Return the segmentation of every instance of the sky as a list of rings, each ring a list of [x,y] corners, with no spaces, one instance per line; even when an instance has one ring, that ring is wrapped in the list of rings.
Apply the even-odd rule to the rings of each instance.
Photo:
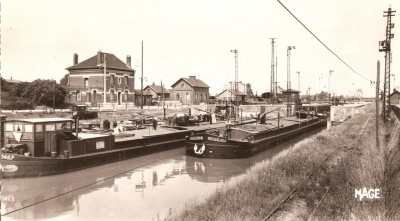
[[[370,85],[370,80],[376,80],[377,60],[381,62],[381,83],[384,75],[384,53],[379,51],[378,42],[385,39],[386,18],[382,14],[390,6],[395,10],[399,10],[399,2],[394,0],[280,0],[284,5],[325,44],[363,77],[358,76],[331,53],[319,42],[275,0],[252,0],[248,1],[230,0],[148,0],[144,1],[132,0],[40,0],[26,1],[3,0],[1,6],[1,74],[3,78],[27,81],[32,81],[38,78],[59,80],[68,72],[65,68],[72,66],[74,52],[79,55],[79,62],[95,55],[99,50],[113,54],[125,62],[127,54],[132,57],[132,67],[137,71],[135,87],[140,89],[141,61],[141,44],[143,40],[144,50],[143,63],[144,85],[162,82],[168,88],[182,77],[195,76],[210,86],[210,95],[222,92],[224,84],[235,79],[235,59],[231,49],[238,49],[238,80],[251,85],[254,93],[260,94],[270,90],[271,58],[271,38],[276,38],[278,70],[278,85],[285,89],[287,84],[287,46],[295,46],[290,55],[291,89],[298,89],[300,71],[300,90],[303,95],[309,87],[311,94],[328,90],[328,74],[333,69],[331,77],[331,91],[338,95],[352,96],[358,88],[363,89],[363,96],[375,96],[375,88]],[[399,14],[391,18],[395,26],[392,32],[396,35],[392,41],[392,68],[391,73],[396,75],[397,79],[392,78],[391,87],[400,85],[400,55]]]

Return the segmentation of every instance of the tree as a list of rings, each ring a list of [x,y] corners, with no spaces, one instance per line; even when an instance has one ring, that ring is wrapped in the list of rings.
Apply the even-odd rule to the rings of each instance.
[[[68,82],[69,74],[65,74],[64,76],[60,81],[60,85],[62,85],[67,86],[68,84]]]
[[[11,87],[10,93],[12,96],[21,97],[22,93],[23,93],[24,89],[29,83],[18,83],[20,84],[16,84]]]
[[[61,85],[56,83],[56,81],[50,80],[45,80],[37,79],[26,86],[21,94],[24,98],[32,100],[36,105],[42,105],[53,106],[53,101],[55,97],[55,106],[60,107],[64,105],[66,93],[65,89]]]

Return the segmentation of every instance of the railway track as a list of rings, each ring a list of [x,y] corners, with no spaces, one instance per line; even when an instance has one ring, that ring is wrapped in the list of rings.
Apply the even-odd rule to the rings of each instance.
[[[278,205],[262,220],[267,220],[271,218],[279,209],[284,204],[295,195],[297,191],[309,180],[311,176],[315,174],[321,167],[324,164],[336,153],[344,150],[345,149],[349,149],[349,146],[351,150],[348,154],[352,154],[355,148],[354,148],[356,144],[360,141],[363,136],[362,136],[365,132],[366,129],[371,121],[372,116],[368,116],[367,120],[364,122],[359,133],[358,134],[358,139],[356,139],[350,144],[352,145],[345,145],[343,144],[334,150],[320,163],[314,168],[311,171],[293,190],[288,193]],[[325,192],[324,194],[317,205],[313,210],[309,218],[310,220],[312,217],[318,209],[324,199],[329,191],[329,187]]]

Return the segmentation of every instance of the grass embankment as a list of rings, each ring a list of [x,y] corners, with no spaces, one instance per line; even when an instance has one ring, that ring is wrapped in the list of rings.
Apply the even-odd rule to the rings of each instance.
[[[400,161],[394,150],[396,146],[398,151],[399,143],[398,138],[390,151],[386,148],[377,148],[375,144],[375,119],[373,115],[373,106],[366,108],[366,113],[358,115],[329,131],[325,131],[304,140],[288,150],[282,152],[272,159],[255,165],[248,172],[235,182],[218,189],[203,201],[188,203],[182,211],[176,211],[165,219],[170,220],[262,220],[295,188],[304,180],[307,175],[329,155],[334,151],[337,150],[307,181],[303,183],[292,197],[281,206],[279,210],[269,218],[279,220],[305,220],[310,219],[321,220],[360,219],[364,220],[391,219],[400,218],[398,213],[399,189],[395,182],[399,175]],[[354,197],[356,189],[365,188],[380,188],[383,195],[381,199],[359,201]],[[381,146],[387,146],[392,128],[388,127],[380,133]],[[389,167],[388,162],[393,156],[397,157]],[[364,132],[360,134],[362,125],[366,125]],[[364,124],[369,117],[369,124]],[[384,173],[388,179],[384,180]],[[316,208],[320,201],[320,205]]]

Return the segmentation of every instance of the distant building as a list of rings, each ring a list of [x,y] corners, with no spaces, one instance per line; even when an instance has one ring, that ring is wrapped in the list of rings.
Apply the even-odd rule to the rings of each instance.
[[[222,102],[229,101],[239,101],[240,104],[247,101],[248,97],[246,94],[240,91],[239,90],[236,94],[234,90],[226,90],[226,89],[215,97],[219,101],[224,101]]]
[[[167,89],[166,88],[159,85],[155,85],[154,81],[153,84],[145,87],[144,90],[148,94],[150,94],[152,98],[152,102],[161,102],[163,99],[164,97],[164,101],[166,100],[170,100],[171,92]]]
[[[393,105],[399,105],[400,103],[400,92],[396,90],[394,90],[392,94],[389,95],[390,104]]]
[[[126,58],[126,64],[117,58],[114,54],[98,51],[97,55],[78,63],[78,54],[73,54],[73,65],[67,68],[69,73],[68,80],[68,84],[69,94],[67,100],[72,103],[89,105],[94,106],[104,102],[104,94],[106,97],[106,104],[123,104],[134,103],[134,95],[135,97],[134,84],[135,70],[131,68],[131,58],[128,54]],[[106,82],[106,87],[104,90],[104,79]],[[104,67],[106,73],[104,75]]]
[[[152,94],[145,90],[143,90],[143,106],[148,106],[152,105]],[[142,105],[141,98],[142,100],[141,91],[140,89],[135,89],[135,103],[137,106],[141,106]]]
[[[11,91],[12,87],[15,85],[17,85],[23,83],[22,81],[17,80],[10,78],[12,79],[5,79],[1,77],[0,76],[1,82],[1,91],[3,92],[7,92]]]
[[[292,89],[290,90],[284,90],[282,91],[283,97],[283,99],[282,97],[284,103],[289,103],[293,104],[301,102],[300,101],[300,95],[299,97],[300,91]]]
[[[209,86],[201,80],[196,78],[196,76],[189,76],[189,78],[181,78],[172,85],[172,99],[174,100],[181,101],[182,104],[193,104],[208,103],[209,101]]]
[[[248,96],[249,97],[254,95],[251,88],[251,84],[247,83],[243,83],[240,81],[236,83],[238,83],[238,91]],[[235,89],[235,82],[229,82],[228,84],[224,86],[224,90],[229,90],[234,91]]]

